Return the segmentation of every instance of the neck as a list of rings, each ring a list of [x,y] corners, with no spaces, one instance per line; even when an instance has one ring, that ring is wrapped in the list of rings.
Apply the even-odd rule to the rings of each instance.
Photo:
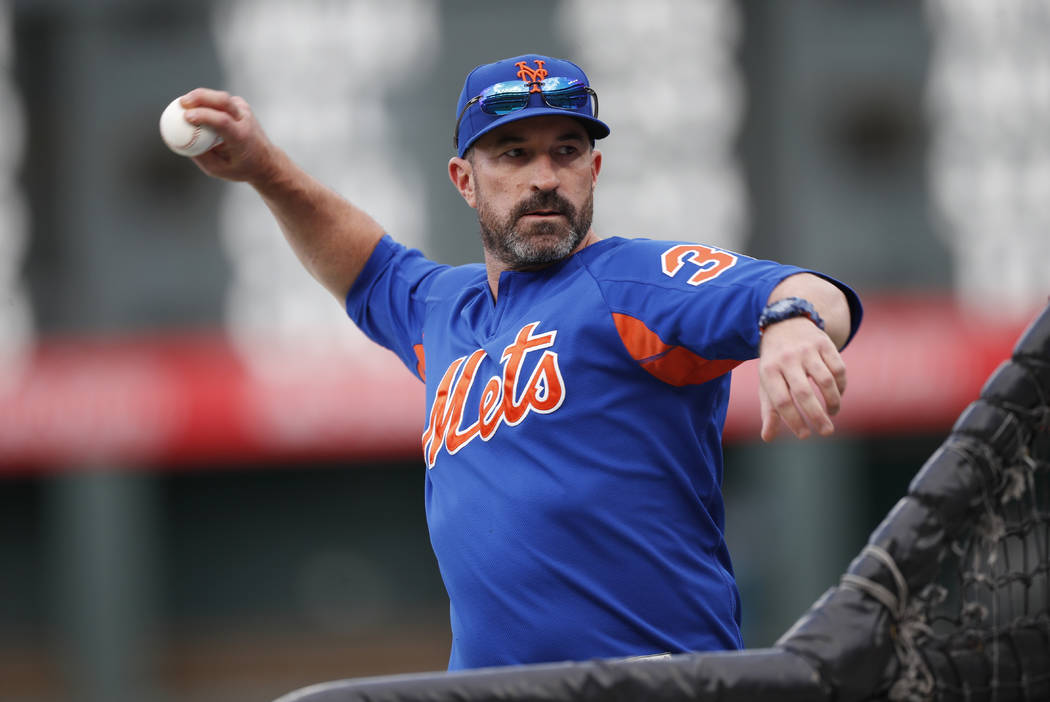
[[[493,300],[498,299],[498,292],[499,280],[502,273],[509,270],[538,270],[546,267],[546,265],[524,268],[512,268],[485,249],[484,256],[488,281]],[[584,238],[568,256],[573,255],[584,248],[599,241],[599,237],[591,228]]]

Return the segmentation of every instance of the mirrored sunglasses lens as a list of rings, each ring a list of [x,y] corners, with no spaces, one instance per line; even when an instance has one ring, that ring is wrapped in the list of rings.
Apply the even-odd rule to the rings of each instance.
[[[573,110],[579,110],[585,108],[588,103],[588,93],[581,87],[575,87],[554,91],[544,91],[544,97],[547,104],[554,108]]]
[[[481,92],[480,106],[484,112],[496,115],[503,115],[523,108],[527,105],[529,97],[529,87],[521,82],[514,81],[495,84]]]
[[[506,96],[500,96],[481,101],[481,107],[484,112],[495,115],[504,115],[514,111],[521,110],[526,106],[528,99],[527,95],[522,97]]]

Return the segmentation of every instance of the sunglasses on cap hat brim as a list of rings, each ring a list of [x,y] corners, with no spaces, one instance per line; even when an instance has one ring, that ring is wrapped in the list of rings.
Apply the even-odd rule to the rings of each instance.
[[[596,92],[579,79],[560,77],[548,77],[541,81],[507,81],[496,83],[484,89],[476,96],[467,101],[457,117],[453,139],[453,147],[459,149],[459,132],[463,117],[472,106],[477,105],[484,113],[500,117],[524,110],[529,104],[533,94],[539,94],[544,104],[548,107],[569,112],[582,112],[586,117],[598,118],[598,101]],[[593,99],[593,112],[586,110]]]

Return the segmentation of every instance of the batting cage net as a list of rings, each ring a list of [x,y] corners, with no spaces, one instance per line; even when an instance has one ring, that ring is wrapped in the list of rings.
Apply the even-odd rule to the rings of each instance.
[[[772,648],[733,652],[684,654],[661,659],[609,660],[344,680],[310,686],[282,697],[278,702],[568,701],[653,700],[789,701],[798,700],[990,700],[1050,700],[1050,326],[1050,306],[1026,330],[1009,359],[987,380],[979,398],[962,413],[947,439],[919,471],[903,497],[876,530],[840,580]]]

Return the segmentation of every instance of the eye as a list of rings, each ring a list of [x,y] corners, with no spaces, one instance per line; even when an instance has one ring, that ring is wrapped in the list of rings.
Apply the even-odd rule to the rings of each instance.
[[[503,152],[502,156],[509,158],[519,158],[524,156],[525,152],[523,148],[517,147],[513,147],[504,152]]]

